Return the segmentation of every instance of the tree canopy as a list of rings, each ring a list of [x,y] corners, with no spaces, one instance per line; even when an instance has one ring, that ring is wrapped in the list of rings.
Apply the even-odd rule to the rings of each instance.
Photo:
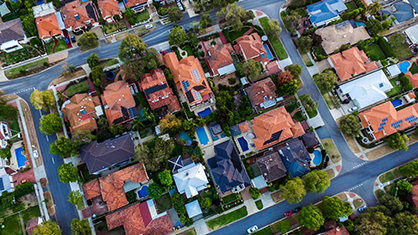
[[[76,191],[71,191],[68,196],[68,200],[71,204],[76,205],[83,201],[82,194],[78,190]]]
[[[329,176],[327,172],[319,170],[314,170],[309,173],[305,176],[303,180],[305,187],[308,192],[321,193],[323,193],[330,185],[331,184]]]
[[[173,180],[170,170],[165,170],[161,172],[158,175],[158,177],[162,185],[169,186],[173,184]]]
[[[350,114],[345,116],[340,119],[340,127],[339,127],[342,132],[348,136],[354,138],[358,136],[360,132],[360,126],[359,121],[356,115],[352,114]]]
[[[265,30],[270,40],[279,40],[282,29],[278,20],[274,19],[270,19],[268,22],[268,26],[270,26]]]
[[[326,92],[329,92],[333,90],[334,89],[336,84],[337,84],[338,78],[336,74],[330,70],[329,71],[325,71],[321,73],[316,77],[315,81],[318,87],[322,90]]]
[[[301,225],[305,226],[307,228],[315,231],[319,229],[324,223],[325,221],[320,209],[311,204],[307,206],[302,208],[301,212],[297,215],[297,218]]]
[[[415,160],[400,168],[400,173],[405,177],[414,177],[418,175],[418,160]]]
[[[70,138],[66,138],[63,136],[62,136],[50,145],[50,153],[54,154],[59,155],[62,157],[66,157],[71,156],[71,154],[77,155],[78,150],[77,146],[75,146]]]
[[[389,194],[384,194],[378,199],[380,200],[382,205],[389,209],[392,213],[393,215],[403,210],[404,207],[403,204],[398,197],[393,196]]]
[[[32,234],[35,235],[60,235],[62,234],[62,230],[58,227],[57,223],[51,220],[49,220],[43,222],[34,229]]]
[[[280,90],[283,95],[295,95],[299,89],[300,88],[300,84],[299,80],[295,79],[294,79],[286,83],[284,83],[281,87],[280,85]]]
[[[170,31],[168,35],[168,40],[170,45],[182,45],[188,38],[188,36],[185,30],[182,28],[176,25]]]
[[[397,189],[397,194],[401,196],[411,193],[413,185],[412,184],[405,180],[400,180],[396,182],[396,186],[398,190]]]
[[[337,220],[338,218],[343,217],[349,216],[352,212],[352,208],[349,202],[344,202],[339,198],[335,196],[333,197],[324,196],[323,200],[319,206],[320,209],[324,218],[333,220]]]
[[[168,17],[171,21],[176,22],[180,21],[183,17],[183,12],[178,8],[179,7],[175,5],[168,7]]]
[[[390,46],[395,47],[399,46],[400,45],[405,43],[406,41],[406,35],[403,34],[398,32],[394,34],[390,37],[388,42]]]
[[[288,16],[282,17],[282,20],[287,29],[292,35],[296,34],[296,30],[300,23],[301,17],[296,11],[292,11],[292,12],[287,15]]]
[[[167,133],[174,136],[176,134],[182,129],[182,124],[181,120],[174,115],[170,114],[167,114],[159,123],[159,124],[161,127],[162,132]]]
[[[373,35],[377,35],[379,31],[380,32],[383,28],[382,23],[379,21],[373,18],[369,19],[366,23],[366,26],[370,31]]]
[[[98,37],[96,33],[94,32],[85,32],[78,40],[78,44],[80,45],[83,50],[91,49],[97,47],[99,44]]]
[[[63,183],[77,182],[78,181],[78,177],[77,173],[78,171],[76,167],[70,162],[71,163],[65,163],[59,166],[58,171],[58,175],[60,179]]]
[[[305,187],[303,181],[298,177],[288,181],[284,186],[282,185],[281,184],[280,189],[282,192],[281,197],[285,198],[289,204],[299,203],[306,194],[306,192]]]
[[[93,53],[92,52],[88,58],[87,57],[87,62],[90,68],[92,68],[98,65],[100,61],[100,59],[97,54]]]
[[[43,115],[40,120],[40,131],[45,134],[47,135],[51,135],[56,133],[60,131],[63,127],[63,123],[59,113],[51,113],[47,115]]]
[[[224,19],[225,19],[226,25],[231,27],[233,31],[240,31],[246,21],[254,18],[252,11],[248,11],[243,8],[239,5],[235,3],[231,4],[229,4],[225,7],[224,7],[219,11],[216,14],[218,21]]]
[[[148,196],[152,199],[156,199],[160,198],[163,192],[163,189],[158,183],[154,182],[149,185],[148,186],[148,190],[149,194]]]
[[[210,15],[211,14],[207,13],[203,15],[202,15],[200,20],[200,24],[199,22],[201,28],[205,29],[210,26],[212,25],[213,20]]]
[[[290,65],[289,65],[285,67],[285,71],[290,71],[292,75],[296,78],[298,78],[302,73],[302,67],[298,64],[292,64]]]
[[[139,145],[135,148],[135,158],[144,164],[147,170],[152,171],[157,171],[161,169],[162,165],[167,163],[167,160],[171,155],[175,147],[175,143],[173,139],[168,139],[170,140],[165,141],[160,138],[155,138],[143,144],[143,146]]]
[[[309,52],[313,44],[313,39],[309,36],[303,36],[301,37],[300,37],[295,40],[296,44],[301,52],[301,53],[305,53]]]
[[[237,72],[239,75],[246,76],[251,79],[255,79],[256,78],[260,75],[263,70],[263,67],[261,63],[256,61],[252,59],[248,59],[250,60],[240,62],[237,67]]]
[[[36,89],[31,93],[30,100],[35,109],[39,110],[42,109],[42,110],[47,111],[54,107],[55,107],[55,99],[52,90],[40,91]]]
[[[92,231],[88,220],[87,219],[83,219],[81,220],[77,218],[74,218],[71,223],[71,225],[72,235],[91,235],[92,233]]]
[[[387,143],[388,141],[388,146],[393,149],[406,151],[409,149],[407,145],[406,144],[409,140],[409,139],[405,133],[400,133],[398,132],[386,138]]]

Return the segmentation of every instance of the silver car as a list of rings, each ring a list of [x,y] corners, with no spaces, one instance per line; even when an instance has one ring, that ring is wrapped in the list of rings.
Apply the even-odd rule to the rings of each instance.
[[[256,225],[253,226],[247,229],[248,234],[249,234],[253,233],[258,230],[258,226]]]
[[[145,29],[149,29],[153,28],[153,24],[146,24],[145,27]]]

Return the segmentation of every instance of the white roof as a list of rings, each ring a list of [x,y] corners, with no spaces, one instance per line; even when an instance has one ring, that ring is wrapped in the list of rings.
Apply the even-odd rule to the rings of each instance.
[[[391,77],[399,75],[401,72],[397,64],[393,64],[395,65],[388,66],[387,69]]]
[[[50,2],[48,3],[39,5],[32,7],[33,11],[33,14],[35,18],[50,14],[55,12],[55,9],[52,2]]]
[[[65,25],[63,21],[63,19],[61,15],[61,12],[55,12],[56,17],[59,25],[59,27],[61,30],[65,29]]]
[[[185,205],[187,213],[189,217],[190,218],[194,218],[192,217],[198,216],[202,214],[202,211],[198,202],[198,200],[195,200]]]
[[[261,176],[256,177],[251,180],[252,186],[255,187],[259,189],[264,188],[268,186],[262,175],[259,175]]]
[[[13,40],[6,42],[1,44],[1,45],[0,49],[3,50],[5,50],[12,47],[20,45],[19,44],[17,40]]]
[[[11,180],[12,182],[12,177],[7,174],[4,168],[1,168],[0,171],[0,180],[3,182],[0,182],[1,183],[3,187],[1,188],[0,189],[0,193],[4,192],[2,191],[6,191],[10,192],[14,190],[12,190]]]
[[[417,44],[418,42],[418,25],[413,25],[415,26],[409,27],[409,28],[405,30],[405,33],[411,41],[412,43]]]
[[[224,75],[232,73],[236,71],[234,64],[230,64],[230,65],[225,66],[218,69],[219,76],[220,75]]]
[[[147,203],[150,214],[153,219],[158,215],[154,202],[154,200],[152,199],[148,200],[147,199]]]
[[[8,8],[6,4],[6,2],[4,2],[4,3],[0,5],[0,16],[2,16],[2,17],[6,15],[7,14],[11,13],[11,12]]]
[[[201,163],[195,164],[193,163],[179,169],[177,174],[172,175],[180,195],[181,194],[185,193],[188,198],[192,197],[198,194],[199,191],[207,188],[208,180],[203,166]]]
[[[393,87],[382,70],[380,70],[373,73],[360,78],[348,83],[344,84],[340,86],[341,92],[350,96],[356,106],[361,109],[370,105],[388,98],[385,92],[390,91]]]

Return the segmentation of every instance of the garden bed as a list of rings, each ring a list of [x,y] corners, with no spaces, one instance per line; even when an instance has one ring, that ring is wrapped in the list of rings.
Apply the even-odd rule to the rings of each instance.
[[[40,55],[39,51],[31,47],[24,45],[24,48],[13,52],[9,53],[2,52],[0,57],[2,62],[4,62],[3,67],[30,59]]]
[[[244,206],[232,212],[228,213],[206,222],[207,225],[211,231],[215,230],[233,222],[242,218],[248,215],[247,209],[246,206]]]
[[[107,24],[103,25],[103,31],[105,34],[109,34],[115,32],[119,31],[118,30],[117,26],[115,24],[111,23],[109,24]]]
[[[255,202],[257,209],[259,210],[263,209],[263,205],[262,200],[259,200]]]

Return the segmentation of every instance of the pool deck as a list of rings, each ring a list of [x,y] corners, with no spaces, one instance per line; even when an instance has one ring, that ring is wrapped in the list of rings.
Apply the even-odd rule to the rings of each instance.
[[[254,153],[258,152],[258,150],[254,147],[251,146],[251,144],[254,144],[253,140],[247,138],[247,134],[249,133],[253,133],[254,134],[251,130],[252,130],[251,125],[252,124],[248,121],[247,120],[248,125],[250,128],[250,130],[240,134],[234,137],[233,137],[237,147],[239,153],[243,155],[253,152]],[[241,147],[238,140],[241,136],[242,137],[247,141],[248,145],[248,150],[244,152]]]

